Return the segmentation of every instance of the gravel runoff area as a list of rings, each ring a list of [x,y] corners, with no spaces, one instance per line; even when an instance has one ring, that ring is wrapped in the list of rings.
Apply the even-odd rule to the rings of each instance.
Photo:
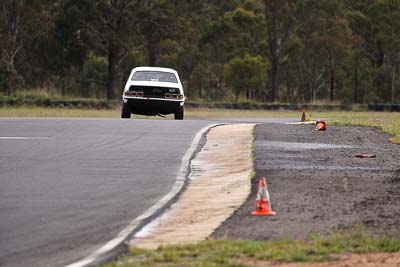
[[[251,195],[241,207],[213,233],[214,238],[262,240],[289,238],[306,238],[313,233],[327,234],[333,231],[350,229],[359,224],[372,235],[387,235],[400,239],[400,146],[388,143],[390,136],[375,128],[347,126],[328,126],[327,132],[316,132],[313,125],[261,124],[255,128],[255,165],[257,177],[266,175],[273,209],[279,214],[274,217],[255,217],[248,215],[254,210],[257,190],[257,179],[253,180]],[[359,153],[376,154],[376,158],[359,158],[353,157]]]

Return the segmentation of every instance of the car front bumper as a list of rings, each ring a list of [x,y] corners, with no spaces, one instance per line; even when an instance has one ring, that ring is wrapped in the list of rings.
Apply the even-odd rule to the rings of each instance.
[[[130,113],[142,115],[152,116],[160,114],[164,115],[171,114],[175,113],[179,108],[179,107],[184,105],[184,100],[174,100],[164,99],[150,98],[130,97],[132,98],[127,97],[123,97],[123,101],[126,106],[127,104],[130,110],[132,112]]]

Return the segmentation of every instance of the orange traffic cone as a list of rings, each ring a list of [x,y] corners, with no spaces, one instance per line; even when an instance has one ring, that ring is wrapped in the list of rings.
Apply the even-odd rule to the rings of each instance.
[[[320,131],[326,131],[327,127],[326,128],[326,123],[323,121],[318,121],[316,122],[316,126],[315,130]]]
[[[261,216],[276,215],[276,212],[272,211],[270,204],[270,200],[269,193],[267,187],[266,178],[264,177],[260,177],[259,180],[259,185],[256,202],[256,211],[252,212],[251,214],[255,216]]]
[[[306,120],[306,115],[304,111],[303,110],[301,118],[301,122],[305,122]]]

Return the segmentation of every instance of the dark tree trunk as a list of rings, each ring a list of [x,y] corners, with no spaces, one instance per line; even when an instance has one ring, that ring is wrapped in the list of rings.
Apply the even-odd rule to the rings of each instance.
[[[116,55],[115,46],[113,40],[110,40],[108,44],[108,73],[106,89],[106,96],[108,100],[111,100],[115,98],[115,84],[117,73],[117,59]]]
[[[292,89],[290,85],[287,85],[287,89],[286,102],[290,103],[289,102],[291,101],[292,93]]]
[[[279,84],[279,57],[275,55],[272,55],[271,61],[270,78],[269,76],[270,82],[270,100],[271,102],[275,102],[276,98],[276,94]]]
[[[396,65],[394,64],[392,68],[392,76],[391,93],[391,103],[394,104],[395,104],[395,97],[396,81]]]
[[[383,46],[381,41],[377,41],[378,55],[377,66],[380,67],[383,65],[385,57],[385,52],[384,54]]]
[[[148,62],[149,66],[155,67],[159,65],[159,53],[158,48],[156,44],[152,42],[152,43],[148,45]]]
[[[313,104],[315,102],[316,90],[315,85],[315,81],[314,77],[311,77],[311,79],[309,79],[309,83],[310,99]]]
[[[202,91],[203,87],[201,85],[199,88],[199,98],[202,99],[203,95]]]
[[[358,59],[355,60],[354,73],[354,102],[356,105],[359,101],[358,92]]]
[[[65,79],[65,75],[63,75],[59,78],[61,78],[61,95],[64,96],[66,95],[66,88]]]
[[[302,104],[304,103],[304,99],[303,86],[300,85],[298,88],[298,101]]]
[[[273,103],[276,99],[276,94],[279,83],[278,77],[279,71],[280,55],[277,39],[278,32],[277,31],[277,19],[273,9],[271,10],[269,9],[267,3],[265,7],[266,20],[269,27],[268,38],[270,56],[271,66],[269,72],[269,91],[270,89],[269,100]]]
[[[60,83],[59,85],[60,93],[63,97],[64,96],[66,95],[66,91],[65,78],[65,72],[64,70],[60,70],[58,74],[59,81]]]
[[[269,55],[271,63],[271,67],[269,73],[269,89],[270,91],[269,100],[273,102],[276,101],[278,91],[280,84],[280,67],[282,55],[282,51],[291,33],[293,25],[292,21],[293,11],[292,7],[293,5],[292,1],[284,0],[264,0],[264,9],[265,19],[268,31],[268,35]]]
[[[12,89],[10,88],[12,87],[10,83],[11,82],[7,82],[5,85],[6,90],[6,94],[7,96],[11,96]]]
[[[235,94],[235,103],[238,103],[238,99],[239,99],[240,92],[238,93],[237,91]]]
[[[330,101],[333,102],[334,100],[335,93],[336,79],[336,72],[335,67],[331,67],[330,76]]]

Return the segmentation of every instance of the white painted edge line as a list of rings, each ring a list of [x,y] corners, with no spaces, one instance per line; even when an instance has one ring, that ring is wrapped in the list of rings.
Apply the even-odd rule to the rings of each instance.
[[[88,256],[77,262],[68,265],[65,267],[83,267],[96,262],[99,259],[105,254],[109,252],[125,241],[128,237],[141,223],[155,214],[159,210],[176,196],[183,188],[186,179],[186,175],[190,165],[191,158],[196,151],[199,144],[204,134],[210,129],[217,126],[223,124],[211,124],[201,129],[195,136],[189,148],[183,157],[181,162],[181,166],[178,172],[176,180],[170,192],[161,199],[155,204],[143,213],[130,222],[128,226],[118,233],[116,237],[108,242]]]
[[[0,140],[52,140],[55,138],[43,137],[0,137]]]

